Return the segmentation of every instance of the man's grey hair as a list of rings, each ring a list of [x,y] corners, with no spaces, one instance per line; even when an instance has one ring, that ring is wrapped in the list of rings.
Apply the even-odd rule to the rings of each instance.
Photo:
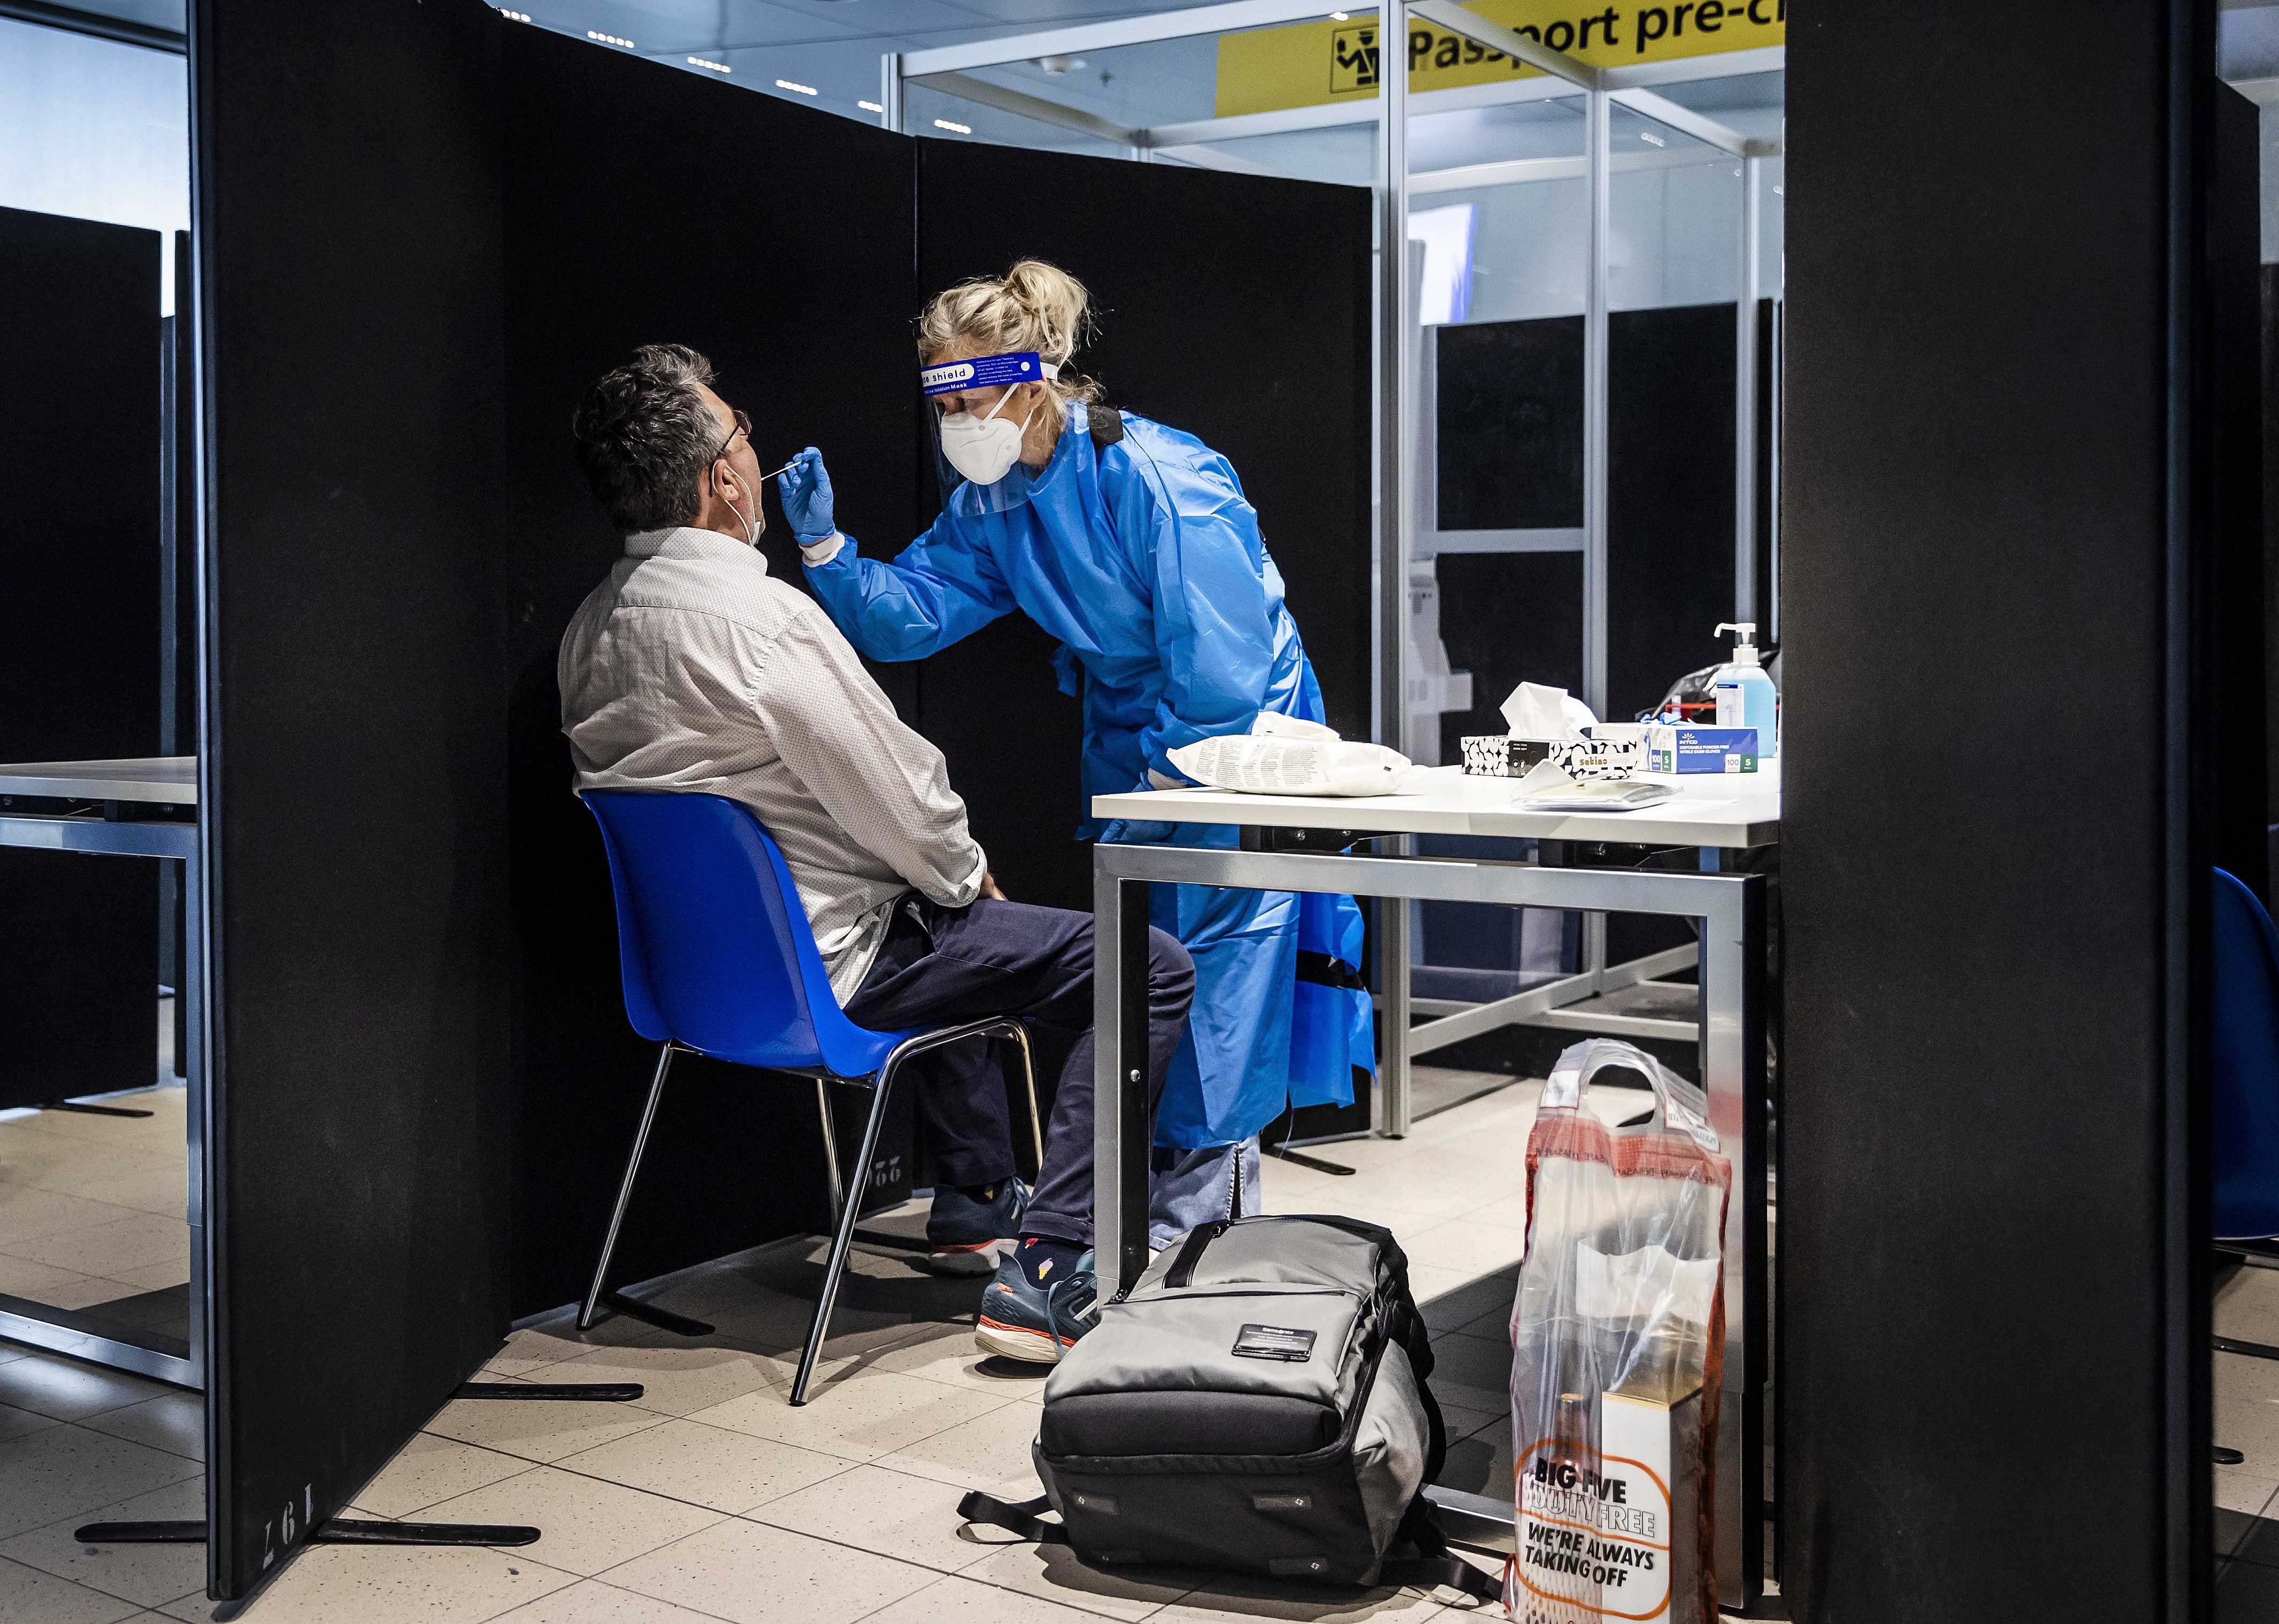
[[[702,479],[723,442],[722,429],[697,387],[712,384],[715,371],[704,356],[682,345],[654,344],[640,347],[630,361],[604,375],[591,386],[572,417],[577,463],[620,534],[629,535],[691,523],[699,512]]]

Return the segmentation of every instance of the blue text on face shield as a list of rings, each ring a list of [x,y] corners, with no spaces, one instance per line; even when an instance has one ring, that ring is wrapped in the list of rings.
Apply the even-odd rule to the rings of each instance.
[[[923,367],[920,373],[923,393],[928,397],[972,388],[1040,381],[1050,376],[1038,353],[1029,350]]]

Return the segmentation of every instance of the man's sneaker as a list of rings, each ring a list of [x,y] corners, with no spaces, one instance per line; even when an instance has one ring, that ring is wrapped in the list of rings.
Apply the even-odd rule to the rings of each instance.
[[[997,1267],[1001,1244],[1017,1237],[1030,1196],[1030,1187],[1017,1177],[1008,1177],[992,1187],[994,1196],[983,1200],[948,1187],[936,1189],[925,1230],[929,1247],[928,1267],[936,1273],[976,1277],[991,1274]]]
[[[1098,1317],[1094,1253],[1088,1248],[1078,1258],[1064,1281],[1048,1275],[1041,1285],[1031,1283],[1017,1254],[1005,1256],[984,1295],[977,1321],[977,1344],[984,1353],[1027,1362],[1056,1363],[1064,1351],[1096,1325]]]

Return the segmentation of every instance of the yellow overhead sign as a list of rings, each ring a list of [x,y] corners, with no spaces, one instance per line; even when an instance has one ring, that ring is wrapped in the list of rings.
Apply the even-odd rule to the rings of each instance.
[[[1465,9],[1592,66],[1602,68],[1783,45],[1785,38],[1785,0],[1706,0],[1582,9],[1576,0],[1473,0]],[[1376,96],[1380,56],[1377,15],[1358,12],[1352,17],[1224,35],[1219,40],[1216,111],[1221,118]],[[1410,19],[1407,45],[1411,94],[1539,76],[1540,71],[1420,19]]]

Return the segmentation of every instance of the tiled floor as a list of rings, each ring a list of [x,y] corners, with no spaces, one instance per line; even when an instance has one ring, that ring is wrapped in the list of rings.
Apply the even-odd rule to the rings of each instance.
[[[2220,1558],[2215,1587],[2216,1624],[2266,1624],[2279,1617],[2279,1521],[2246,1517],[2220,1509],[2217,1513],[2217,1536],[2220,1549],[2229,1554]]]
[[[563,1319],[516,1333],[487,1373],[508,1383],[641,1382],[640,1405],[450,1404],[357,1497],[356,1514],[390,1519],[533,1523],[545,1531],[537,1544],[511,1551],[319,1547],[299,1558],[252,1612],[259,1620],[447,1624],[1083,1624],[1086,1620],[1294,1620],[1323,1624],[1451,1622],[1461,1611],[1415,1592],[1339,1593],[1255,1586],[1191,1574],[1111,1579],[1056,1555],[962,1530],[954,1506],[968,1487],[1025,1496],[1041,1372],[974,1356],[969,1328],[978,1283],[934,1281],[894,1252],[863,1252],[844,1291],[814,1403],[794,1412],[784,1401],[820,1269],[821,1245],[793,1242],[679,1275],[653,1294],[665,1305],[716,1321],[720,1334],[695,1344],[623,1320],[581,1335]],[[82,1547],[71,1536],[86,1521],[203,1514],[202,1409],[194,1395],[0,1343],[0,1618],[17,1624],[206,1620],[201,1546]],[[1421,1122],[1409,1139],[1348,1141],[1316,1152],[1357,1169],[1343,1178],[1270,1159],[1265,1174],[1270,1209],[1345,1211],[1389,1222],[1400,1236],[1437,1340],[1439,1391],[1453,1438],[1445,1482],[1491,1493],[1510,1479],[1507,1322],[1523,1220],[1519,1153],[1532,1120],[1535,1085],[1426,1071],[1419,1099],[1461,1101]],[[35,1246],[111,1270],[72,1275],[141,1291],[158,1275],[96,1252],[106,1231],[145,1215],[116,1184],[90,1194],[97,1170],[181,1145],[178,1089],[142,1100],[162,1113],[148,1122],[49,1115],[0,1122],[0,1291]],[[2248,1455],[2242,1467],[2217,1468],[2219,1599],[2226,1620],[2279,1616],[2279,1363],[2218,1355],[2216,1436]],[[2246,1269],[2221,1286],[2215,1321],[2228,1336],[2279,1344],[2279,1272]]]
[[[694,1344],[619,1319],[581,1336],[564,1318],[515,1333],[487,1375],[513,1383],[638,1381],[648,1390],[639,1406],[452,1403],[357,1497],[356,1514],[391,1519],[532,1522],[542,1539],[515,1551],[318,1547],[297,1559],[249,1615],[275,1624],[1085,1624],[1085,1620],[1304,1620],[1310,1624],[1451,1624],[1463,1611],[1416,1592],[1279,1589],[1179,1573],[1109,1578],[1047,1551],[961,1529],[954,1506],[966,1488],[1028,1495],[1041,1372],[975,1357],[969,1325],[978,1283],[934,1281],[891,1252],[861,1253],[843,1296],[813,1404],[795,1412],[784,1400],[820,1269],[821,1245],[793,1242],[679,1275],[653,1294],[666,1306],[715,1320],[719,1334]],[[84,1547],[70,1536],[90,1519],[196,1517],[203,1504],[198,1401],[192,1396],[0,1344],[0,1618],[19,1624],[207,1620],[200,1546]],[[1348,1212],[1391,1222],[1401,1237],[1438,1342],[1439,1391],[1454,1441],[1445,1482],[1485,1491],[1509,1482],[1507,1322],[1523,1220],[1520,1161],[1536,1090],[1522,1084],[1468,1099],[1463,1078],[1431,1079],[1461,1104],[1421,1122],[1409,1139],[1344,1142],[1319,1151],[1357,1169],[1343,1178],[1270,1160],[1265,1169],[1270,1208]],[[2217,1433],[2249,1459],[2216,1474],[2225,1560],[2217,1588],[2228,1618],[2279,1617],[2279,1365],[2219,1355]],[[2218,1328],[2231,1336],[2279,1343],[2279,1273],[2249,1270],[2225,1284],[2216,1307]]]
[[[2214,1357],[2214,1436],[2219,1444],[2243,1452],[2243,1464],[2216,1467],[2219,1614],[2222,1619],[2279,1618],[2279,1362],[2220,1352]],[[2242,1268],[2217,1287],[2214,1323],[2219,1334],[2242,1340],[2279,1346],[2279,1269]]]
[[[101,1101],[105,1105],[152,1111],[149,1118],[125,1118],[51,1110],[12,1113],[0,1118],[0,1292],[66,1309],[83,1309],[187,1284],[189,1277],[189,1234],[186,1220],[186,1090],[177,1084]],[[161,1000],[155,1069],[162,1076],[171,1065],[172,1000]],[[146,1311],[136,1322],[151,1322]]]
[[[701,1344],[615,1320],[582,1337],[564,1320],[516,1333],[487,1374],[512,1383],[635,1381],[647,1390],[639,1406],[454,1402],[356,1498],[357,1515],[429,1521],[528,1521],[545,1530],[538,1544],[513,1551],[317,1547],[296,1560],[250,1614],[269,1620],[677,1624],[842,1624],[986,1620],[991,1624],[1079,1624],[1088,1619],[1368,1620],[1407,1624],[1442,1616],[1438,1598],[1393,1590],[1362,1594],[1271,1589],[1177,1573],[1109,1579],[1059,1556],[962,1531],[954,1506],[967,1488],[1026,1496],[1042,1371],[976,1357],[969,1328],[980,1283],[937,1281],[892,1252],[861,1253],[843,1292],[813,1403],[794,1411],[784,1400],[820,1272],[821,1244],[793,1242],[674,1277],[656,1297],[720,1327]],[[198,1400],[150,1383],[0,1344],[0,1616],[13,1624],[110,1624],[127,1619],[205,1620],[201,1547],[81,1547],[71,1531],[91,1519],[196,1517],[202,1499]],[[1341,1178],[1270,1160],[1265,1175],[1270,1207],[1354,1212],[1391,1222],[1402,1237],[1439,1337],[1453,1447],[1447,1480],[1478,1490],[1509,1479],[1504,1325],[1518,1246],[1519,1152],[1531,1119],[1531,1085],[1479,1097],[1423,1122],[1409,1140],[1340,1143],[1321,1153],[1359,1169]],[[32,1150],[69,1160],[77,1122],[2,1123]],[[0,1256],[24,1243],[0,1215]]]

